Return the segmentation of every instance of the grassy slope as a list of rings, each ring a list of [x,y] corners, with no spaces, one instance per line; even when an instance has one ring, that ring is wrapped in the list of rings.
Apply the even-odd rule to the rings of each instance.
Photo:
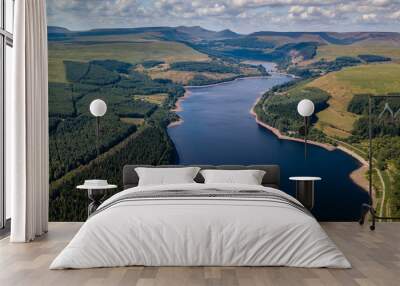
[[[260,40],[274,43],[277,46],[281,46],[290,43],[311,42],[326,43],[319,36],[313,35],[304,35],[300,37],[279,36],[275,35],[270,35],[272,36],[259,36],[258,39]]]
[[[143,100],[154,104],[161,105],[162,105],[167,98],[168,98],[168,94],[164,93],[159,93],[161,94],[143,95],[135,95],[134,98],[139,100]]]
[[[400,91],[400,64],[394,63],[386,63],[384,64],[373,64],[347,68],[341,71],[328,74],[313,81],[307,86],[317,87],[330,93],[332,97],[329,101],[329,108],[317,114],[319,121],[317,126],[326,133],[331,136],[347,137],[350,133],[357,116],[347,111],[347,107],[354,94],[368,93],[375,94],[384,94]]]
[[[121,43],[109,42],[111,43],[103,42],[95,43],[90,45],[82,43],[49,42],[49,82],[66,82],[63,61],[66,60],[87,61],[95,59],[113,59],[131,63],[133,64],[147,60],[163,60],[167,62],[182,61],[203,61],[208,60],[208,56],[198,52],[183,44],[175,42],[153,41],[143,41],[139,42],[125,42]],[[104,41],[104,37],[100,40]]]
[[[228,73],[206,72],[182,71],[170,69],[169,64],[164,64],[157,67],[146,70],[147,74],[153,79],[161,78],[168,79],[180,84],[186,85],[190,84],[190,81],[196,76],[203,76],[209,79],[216,80],[230,80],[239,75],[235,73]],[[257,69],[253,67],[252,68],[246,67],[240,67],[240,75],[253,76],[257,76],[261,75]]]
[[[202,75],[208,78],[218,80],[224,80],[229,79],[236,76],[236,74],[230,73],[218,73],[198,72],[180,71],[172,70],[168,70],[166,71],[153,71],[149,72],[149,74],[152,79],[163,78],[170,79],[175,82],[181,84],[186,85],[197,75]]]
[[[333,60],[337,57],[344,56],[357,56],[361,54],[371,54],[385,56],[392,58],[395,62],[400,62],[400,43],[396,42],[380,42],[366,41],[362,41],[349,45],[325,45],[318,48],[317,54],[315,60],[319,60],[323,58],[327,60]]]

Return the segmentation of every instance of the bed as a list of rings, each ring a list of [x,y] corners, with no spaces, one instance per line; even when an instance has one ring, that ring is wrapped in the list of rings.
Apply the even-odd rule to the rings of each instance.
[[[195,183],[146,186],[138,186],[139,178],[135,170],[138,165],[126,165],[123,171],[124,190],[106,200],[84,224],[72,240],[50,265],[50,269],[109,267],[140,265],[149,266],[272,266],[350,268],[350,264],[312,215],[295,199],[279,190],[280,178],[279,166],[271,165],[237,166],[198,166],[202,169],[247,170],[265,170],[261,185],[227,184],[205,184],[204,179],[200,173],[195,177]]]

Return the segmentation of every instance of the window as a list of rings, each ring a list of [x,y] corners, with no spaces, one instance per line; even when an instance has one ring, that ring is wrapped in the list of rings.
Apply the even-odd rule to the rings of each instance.
[[[4,228],[6,222],[10,217],[10,194],[5,191],[4,184],[4,141],[5,137],[4,135],[5,127],[4,116],[5,112],[4,108],[5,104],[5,99],[11,91],[11,70],[13,66],[12,59],[13,33],[14,0],[0,0],[0,79],[0,228]]]

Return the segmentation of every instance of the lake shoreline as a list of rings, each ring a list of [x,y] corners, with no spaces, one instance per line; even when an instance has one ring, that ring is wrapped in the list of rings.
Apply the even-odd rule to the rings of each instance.
[[[217,86],[230,83],[241,80],[246,79],[263,78],[267,78],[271,77],[272,74],[270,74],[266,76],[256,76],[240,77],[233,79],[212,84],[207,85],[193,86],[184,86],[185,92],[184,96],[181,97],[176,100],[174,107],[169,111],[175,112],[179,112],[183,111],[182,104],[182,102],[188,98],[192,93],[187,89],[192,88],[204,88]],[[173,128],[173,127],[181,125],[184,121],[178,114],[179,118],[179,119],[170,123],[167,127],[168,128]]]
[[[193,86],[188,85],[184,86],[185,92],[184,96],[178,98],[174,106],[170,111],[175,112],[179,112],[183,111],[182,104],[183,101],[188,98],[191,94],[191,92],[187,89],[194,88],[204,88],[217,86],[231,83],[236,81],[248,79],[263,78],[270,78],[273,74],[288,76],[288,77],[297,78],[296,76],[284,73],[285,72],[277,71],[276,69],[276,65],[275,63],[273,69],[268,71],[268,75],[260,76],[243,76],[212,84],[205,85]],[[184,122],[184,121],[180,116],[179,119],[170,123],[167,127],[167,128],[171,128],[177,126],[178,126]],[[244,63],[252,64],[257,66],[257,62],[248,61],[244,61]]]
[[[365,176],[363,175],[368,168],[368,163],[360,156],[349,149],[341,145],[337,147],[330,144],[309,140],[308,139],[307,143],[324,149],[328,151],[332,151],[339,150],[355,159],[361,166],[349,174],[349,178],[358,186],[368,192],[368,185]],[[185,90],[185,94],[177,100],[173,109],[170,110],[173,112],[179,112],[183,111],[182,102],[192,95],[190,88],[204,88],[217,86],[231,83],[236,81],[255,78],[269,78],[275,74],[287,76],[293,78],[297,78],[297,77],[286,73],[274,71],[269,71],[269,76],[253,76],[236,78],[232,80],[217,83],[208,85],[194,86],[184,86]],[[261,94],[256,100],[250,109],[250,113],[254,118],[255,122],[259,125],[273,133],[279,140],[287,140],[302,143],[304,143],[304,139],[288,136],[281,133],[279,129],[273,127],[260,120],[254,109],[262,97]],[[180,125],[184,123],[184,121],[180,116],[178,120],[170,123],[166,128],[172,128]]]
[[[170,110],[170,111],[175,112],[179,112],[183,111],[182,104],[181,106],[182,101],[183,101],[191,95],[191,92],[185,88],[185,91],[184,96],[180,97],[176,102],[174,106],[175,107]]]
[[[284,140],[288,140],[297,142],[304,143],[305,140],[300,138],[292,137],[282,134],[279,129],[273,127],[267,124],[259,119],[258,116],[254,110],[255,107],[258,103],[262,96],[261,96],[257,98],[257,99],[250,110],[250,114],[255,117],[255,120],[257,124],[267,129],[273,133],[278,139]],[[307,140],[307,143],[313,145],[323,148],[329,151],[333,151],[337,149],[332,145],[327,143],[316,142],[318,141]]]
[[[369,166],[368,162],[360,156],[354,152],[348,149],[343,146],[336,147],[330,144],[314,141],[307,140],[307,143],[323,148],[329,151],[339,150],[345,153],[350,156],[356,160],[360,163],[360,167],[356,169],[349,174],[350,179],[357,185],[363,189],[364,191],[368,192],[368,183],[366,179],[363,175]],[[292,137],[282,134],[279,129],[275,128],[260,120],[254,109],[262,97],[263,96],[259,96],[253,105],[250,110],[250,114],[255,117],[255,122],[259,125],[265,128],[273,133],[278,139],[282,140],[286,140],[304,143],[304,139]]]
[[[170,110],[171,112],[175,112],[175,113],[183,111],[182,105],[182,101],[183,101],[191,95],[191,92],[189,91],[185,88],[185,91],[184,96],[180,97],[175,103],[174,107],[171,109]],[[178,120],[170,122],[167,127],[168,128],[170,128],[181,125],[184,121],[181,117],[177,114],[179,118]]]
[[[237,81],[242,80],[248,79],[263,78],[267,78],[271,77],[272,74],[268,74],[270,75],[258,76],[247,76],[239,77],[232,79],[226,80],[228,81],[223,81],[216,83],[204,85],[190,86],[191,85],[185,86],[184,87],[185,89],[190,88],[201,88],[212,87],[227,84]]]

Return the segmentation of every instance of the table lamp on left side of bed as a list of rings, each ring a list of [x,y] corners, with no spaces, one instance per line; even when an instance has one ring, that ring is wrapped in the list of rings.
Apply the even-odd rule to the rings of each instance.
[[[100,134],[100,127],[99,118],[105,115],[105,114],[107,110],[107,106],[105,102],[102,100],[100,99],[96,99],[92,101],[90,105],[90,113],[94,116],[96,117],[96,146],[97,156],[99,156],[100,152],[99,138]]]

